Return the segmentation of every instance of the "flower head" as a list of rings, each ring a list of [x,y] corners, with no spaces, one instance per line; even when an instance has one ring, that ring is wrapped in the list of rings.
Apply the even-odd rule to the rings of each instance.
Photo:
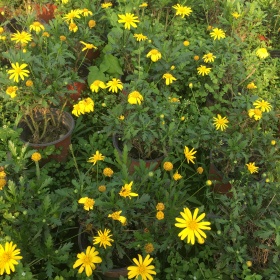
[[[105,169],[104,167],[103,174],[103,175],[109,177],[113,177],[111,176],[115,173],[114,172],[111,168],[107,167]]]
[[[214,40],[218,39],[219,41],[221,38],[225,38],[225,33],[222,29],[216,28],[214,28],[212,32],[210,34],[211,38],[212,36]]]
[[[126,217],[119,215],[123,212],[121,211],[115,211],[117,212],[113,212],[113,213],[108,215],[108,217],[112,218],[114,220],[120,221],[124,226],[126,223]]]
[[[147,243],[146,245],[145,243],[144,249],[147,254],[152,253],[154,251],[154,247],[152,243]]]
[[[231,15],[236,19],[240,17],[240,14],[237,12],[233,12]]]
[[[125,25],[124,24],[125,29],[129,29],[129,31],[131,26],[135,28],[137,27],[136,23],[139,22],[138,17],[131,13],[127,13],[124,15],[118,15],[119,18],[121,18],[117,21],[120,23],[124,23]]]
[[[197,69],[199,75],[203,75],[201,76],[208,75],[210,73],[211,69],[212,68],[208,68],[204,65],[200,65]]]
[[[92,44],[83,42],[84,41],[81,41],[79,42],[85,46],[82,50],[83,51],[93,49],[97,49],[97,47]]]
[[[108,3],[103,3],[101,4],[101,8],[108,9],[106,8],[112,7],[112,3],[110,2],[106,2]]]
[[[94,199],[92,199],[87,197],[83,197],[79,199],[78,203],[84,204],[84,209],[88,211],[91,209],[92,211],[95,203]]]
[[[42,158],[40,153],[36,152],[32,154],[31,159],[35,162],[37,162],[41,160],[41,158]]]
[[[189,208],[184,208],[184,212],[180,212],[182,218],[176,218],[177,223],[175,223],[175,226],[181,228],[185,228],[177,235],[182,239],[180,240],[184,240],[187,236],[187,243],[191,243],[193,246],[195,242],[196,237],[198,241],[202,239],[202,238],[206,238],[206,235],[203,230],[211,230],[210,226],[209,228],[210,222],[202,222],[205,216],[205,213],[203,213],[197,217],[199,210],[200,209],[196,208],[193,214],[191,212]]]
[[[73,22],[72,21],[69,25],[69,30],[73,32],[77,32],[78,28],[78,26]]]
[[[91,155],[93,156],[89,158],[88,162],[90,162],[94,164],[95,166],[96,162],[105,160],[103,159],[106,157],[104,156],[97,150],[95,154]]]
[[[0,190],[2,190],[4,186],[5,186],[7,182],[5,178],[0,178]],[[1,276],[1,272],[0,274]]]
[[[162,211],[157,211],[156,218],[159,220],[163,220],[164,218],[164,212]]]
[[[84,113],[86,113],[93,112],[94,110],[94,101],[89,97],[79,102],[83,102],[84,106]]]
[[[100,185],[98,188],[99,192],[105,192],[106,190],[106,186],[104,185]]]
[[[16,42],[17,43],[25,44],[32,40],[32,38],[31,34],[24,31],[21,32],[17,31],[18,32],[11,35],[11,40]]]
[[[202,174],[204,170],[202,167],[198,167],[196,171],[198,172],[196,173]]]
[[[106,87],[105,83],[103,81],[99,80],[95,80],[90,86],[90,88],[92,92],[96,92],[97,93],[101,87],[102,90],[103,89],[107,88]]]
[[[101,263],[102,261],[102,259],[98,256],[99,254],[94,247],[88,246],[85,253],[84,252],[76,254],[78,259],[77,259],[73,266],[73,268],[76,268],[80,266],[78,273],[82,273],[85,270],[87,277],[90,277],[95,269],[96,268],[95,264],[97,263]]]
[[[186,145],[184,148],[184,153],[188,163],[190,162],[194,163],[194,159],[197,158],[193,155],[197,153],[198,152],[194,150],[194,149],[193,147],[190,151],[189,149]]]
[[[81,14],[85,17],[87,17],[91,15],[93,15],[93,13],[89,10],[85,8],[81,10]]]
[[[98,232],[98,236],[97,236],[93,238],[93,244],[99,244],[101,248],[102,245],[106,250],[106,246],[112,246],[111,242],[115,241],[112,239],[111,238],[112,234],[110,234],[110,230],[109,229],[105,229],[103,233],[100,229]]]
[[[165,171],[171,171],[173,168],[173,164],[170,162],[164,162],[163,167]]]
[[[37,33],[38,33],[43,30],[45,29],[44,25],[39,22],[40,21],[36,21],[34,22],[29,26],[29,30],[31,31],[33,30]]]
[[[247,85],[247,89],[255,89],[258,87],[253,83],[255,82],[252,82]]]
[[[74,19],[79,18],[80,18],[80,15],[82,11],[83,10],[77,9],[73,10],[72,10],[63,17],[63,18],[67,23],[71,22],[69,23],[73,23]]]
[[[84,109],[85,105],[83,101],[79,101],[79,103],[73,105],[73,107],[72,114],[78,117],[80,114],[84,114]]]
[[[248,114],[250,118],[254,117],[255,120],[260,120],[262,117],[262,111],[260,109],[256,108],[254,109],[250,109],[248,110]]]
[[[210,62],[214,62],[214,59],[217,57],[212,54],[214,53],[208,53],[204,55],[203,58],[204,62],[206,63]]]
[[[6,272],[8,274],[15,271],[15,265],[18,265],[18,260],[22,259],[22,256],[18,255],[20,254],[20,249],[16,249],[17,245],[15,243],[14,245],[12,241],[10,242],[6,242],[4,247],[0,243],[0,275],[2,275]]]
[[[138,6],[141,8],[143,8],[148,6],[148,3],[146,2],[144,2]]]
[[[182,180],[182,177],[178,172],[177,170],[176,173],[173,175],[173,179],[176,181],[180,180],[181,178]]]
[[[183,42],[184,46],[186,46],[186,47],[190,45],[190,42],[186,40]]]
[[[255,162],[251,162],[245,165],[247,166],[249,172],[252,174],[254,173],[258,173],[258,171],[259,167],[255,166]]]
[[[45,37],[50,37],[50,34],[47,32],[43,32],[42,36]]]
[[[134,34],[133,37],[136,38],[137,41],[144,41],[148,39],[149,38],[141,33],[139,34]]]
[[[165,80],[166,85],[168,85],[172,83],[177,80],[172,74],[166,73],[163,75],[163,77]]]
[[[156,49],[152,49],[147,55],[147,57],[151,57],[151,60],[154,62],[159,61],[157,60],[161,59],[162,56],[160,52]]]
[[[9,79],[13,79],[14,81],[18,83],[20,77],[23,81],[25,78],[23,77],[28,77],[29,71],[25,69],[28,65],[24,63],[20,65],[19,64],[17,61],[14,65],[14,63],[11,64],[12,68],[13,69],[8,70],[8,73],[11,74],[9,78]]]
[[[113,78],[111,81],[107,82],[106,87],[109,88],[109,91],[114,92],[116,92],[117,94],[118,90],[122,90],[123,88],[122,81],[121,83],[120,79]]]
[[[225,117],[221,117],[221,115],[219,114],[217,114],[217,117],[213,117],[215,128],[216,126],[216,130],[220,130],[219,129],[223,131],[224,130],[228,127],[227,123],[229,123],[228,119]]]
[[[269,56],[269,54],[266,48],[259,48],[256,52],[256,54],[259,58],[264,59]]]
[[[15,98],[17,94],[16,93],[18,89],[18,87],[16,86],[10,86],[6,89],[6,93],[9,95],[10,95],[11,98]]]
[[[143,100],[143,96],[137,91],[135,91],[131,92],[128,96],[128,103],[133,104],[137,104],[141,105],[141,104]]]
[[[88,25],[90,29],[96,26],[96,21],[94,20],[89,20],[88,23]]]
[[[272,107],[270,103],[262,99],[258,99],[258,100],[253,103],[253,104],[255,107],[255,108],[259,109],[263,112],[267,112],[271,111]]]
[[[146,280],[151,280],[154,278],[150,275],[156,275],[156,272],[154,271],[155,267],[150,263],[154,260],[153,259],[152,257],[151,259],[149,254],[145,257],[144,261],[142,256],[138,254],[138,260],[135,258],[133,258],[133,262],[137,265],[135,266],[130,266],[127,268],[129,272],[128,273],[128,279],[132,279],[132,278],[136,279],[140,278],[137,276],[141,276],[141,279]]]
[[[119,195],[123,197],[127,197],[131,199],[132,196],[138,196],[138,194],[136,193],[131,192],[133,182],[132,180],[129,184],[125,184],[122,188],[119,194]]]
[[[192,10],[191,8],[187,6],[183,6],[179,4],[175,4],[177,5],[172,6],[176,11],[176,15],[178,15],[182,17],[183,19],[185,16],[189,16],[191,14]]]
[[[158,203],[157,202],[156,209],[156,210],[161,211],[162,211],[166,208],[165,207],[164,203],[160,203],[162,202]]]

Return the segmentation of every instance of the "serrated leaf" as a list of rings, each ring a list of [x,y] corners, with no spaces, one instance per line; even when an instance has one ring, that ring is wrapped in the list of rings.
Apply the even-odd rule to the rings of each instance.
[[[53,180],[53,178],[52,177],[48,177],[42,182],[41,187],[42,188],[44,188],[50,184]]]

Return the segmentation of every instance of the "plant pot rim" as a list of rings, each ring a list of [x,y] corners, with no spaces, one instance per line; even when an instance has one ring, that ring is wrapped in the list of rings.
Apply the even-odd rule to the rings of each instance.
[[[141,160],[146,162],[148,163],[152,163],[158,160],[162,160],[165,156],[163,153],[162,155],[156,158],[152,159],[147,159],[135,158],[130,156],[131,159],[133,159],[133,161],[140,162]],[[113,144],[115,148],[120,154],[124,152],[119,148],[117,141],[117,138],[122,136],[116,133],[115,132],[112,136]]]
[[[48,147],[46,146],[54,145],[60,142],[61,142],[72,134],[73,131],[75,126],[75,122],[74,119],[71,114],[65,111],[63,111],[62,114],[62,120],[61,120],[64,125],[66,125],[68,130],[66,134],[56,140],[50,142],[40,143],[35,143],[26,141],[22,135],[21,133],[20,139],[24,142],[28,144],[30,144],[39,148]],[[23,128],[23,129],[27,127],[27,125],[24,121],[20,121],[18,127]],[[51,108],[50,111],[60,112],[60,110],[59,109]]]

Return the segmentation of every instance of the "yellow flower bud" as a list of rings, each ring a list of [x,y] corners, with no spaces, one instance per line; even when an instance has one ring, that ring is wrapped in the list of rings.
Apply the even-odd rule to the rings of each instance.
[[[271,142],[271,146],[272,144],[273,146],[276,145],[276,141],[274,140],[272,140]]]
[[[211,186],[212,185],[212,181],[211,180],[207,180],[206,183],[207,186]]]
[[[246,265],[249,267],[253,266],[252,265],[252,262],[250,261],[246,261]]]

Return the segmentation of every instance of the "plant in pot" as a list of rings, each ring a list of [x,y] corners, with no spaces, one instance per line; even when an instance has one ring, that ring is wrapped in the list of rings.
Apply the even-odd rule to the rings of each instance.
[[[170,252],[170,248],[176,248],[180,254],[191,252],[193,246],[184,241],[180,242],[178,235],[179,229],[174,226],[175,220],[184,207],[192,205],[192,196],[197,190],[197,185],[193,188],[183,184],[178,189],[178,182],[172,179],[171,172],[164,169],[155,171],[155,176],[151,175],[151,168],[147,168],[142,163],[132,175],[128,173],[124,161],[116,150],[113,155],[108,155],[101,149],[98,151],[94,151],[87,165],[77,164],[77,179],[72,181],[77,199],[73,206],[73,210],[78,218],[81,226],[79,232],[80,252],[86,253],[88,246],[93,247],[102,261],[95,265],[91,272],[97,275],[101,272],[107,277],[103,279],[109,279],[115,275],[115,279],[127,275],[127,267],[132,266],[132,261],[139,253],[144,258],[149,254],[154,260],[152,264],[157,266],[157,279],[163,279],[165,271],[169,264],[164,257]],[[124,148],[124,157],[128,157],[128,150]],[[194,171],[193,177],[199,175]],[[78,273],[82,272],[75,264],[75,268],[79,269]],[[81,254],[77,254],[79,259]]]
[[[267,156],[273,156],[271,141],[273,140],[277,124],[274,112],[272,111],[272,105],[267,101],[256,96],[251,97],[239,95],[234,98],[230,109],[227,115],[218,115],[213,117],[211,131],[213,144],[211,145],[209,179],[215,180],[214,191],[221,193],[227,193],[231,188],[230,180],[237,180],[241,178],[244,173],[250,174],[257,179],[260,179],[260,174],[265,171],[268,166]],[[258,166],[255,172],[251,172],[255,170],[248,168],[252,164]]]
[[[139,159],[146,160],[148,166],[155,160],[158,167],[163,157],[167,155],[170,150],[178,143],[178,128],[180,124],[178,115],[179,99],[173,100],[172,101],[168,87],[160,89],[152,82],[150,83],[144,80],[137,81],[128,83],[124,85],[125,88],[123,93],[120,93],[111,100],[113,106],[109,106],[108,112],[103,118],[104,126],[103,130],[112,136],[114,147],[121,153],[125,145],[127,146],[129,155],[132,160],[132,165],[129,172],[133,172],[135,165],[139,164]]]
[[[43,146],[48,143],[56,144],[56,140],[64,140],[68,138],[67,143],[70,143],[70,136],[74,127],[74,121],[70,114],[66,112],[65,108],[69,98],[69,91],[66,86],[78,79],[77,73],[69,68],[67,62],[72,55],[65,44],[56,40],[56,37],[45,31],[45,26],[41,24],[35,28],[32,23],[29,27],[30,32],[24,31],[12,35],[10,41],[8,41],[9,46],[3,56],[9,61],[9,65],[2,69],[1,73],[1,94],[3,98],[13,100],[15,116],[15,123],[23,128],[22,139],[38,148]],[[67,152],[67,148],[63,148],[61,159],[65,159]],[[23,26],[23,30],[27,29],[27,26]],[[32,41],[31,44],[25,45]]]

